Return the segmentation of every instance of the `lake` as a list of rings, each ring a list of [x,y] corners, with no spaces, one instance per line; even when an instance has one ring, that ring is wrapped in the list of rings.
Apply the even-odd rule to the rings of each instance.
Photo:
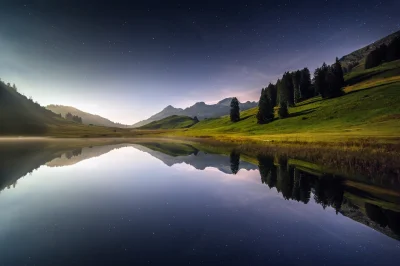
[[[68,141],[23,141],[0,143],[0,265],[239,265],[397,265],[400,260],[400,190],[396,181],[384,186],[358,176],[349,176],[317,170],[309,162],[264,155],[243,155],[236,151],[214,152],[189,143],[156,142],[91,144],[83,141],[72,143]]]

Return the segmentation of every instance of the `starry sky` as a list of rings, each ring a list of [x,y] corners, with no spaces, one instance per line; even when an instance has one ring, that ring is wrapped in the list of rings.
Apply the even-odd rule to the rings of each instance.
[[[214,103],[226,97],[237,96],[240,101],[258,100],[261,88],[276,80],[286,71],[309,67],[312,73],[323,62],[332,63],[336,56],[340,57],[400,29],[400,0],[380,0],[322,0],[304,1],[290,0],[268,1],[223,1],[160,1],[119,1],[81,0],[38,1],[0,0],[0,78],[8,82],[15,83],[21,93],[32,97],[42,105],[55,104],[71,105],[84,111],[98,114],[117,122],[130,124],[146,118],[170,104],[176,107],[187,107],[199,101]]]

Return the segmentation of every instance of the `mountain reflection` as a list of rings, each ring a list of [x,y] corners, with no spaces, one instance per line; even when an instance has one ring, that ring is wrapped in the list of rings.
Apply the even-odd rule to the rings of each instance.
[[[170,166],[183,163],[190,165],[199,170],[203,170],[209,167],[215,168],[224,173],[229,174],[236,174],[240,169],[249,170],[256,170],[258,169],[257,165],[240,159],[240,154],[235,151],[231,152],[232,151],[226,152],[231,156],[206,151],[189,144],[181,143],[141,143],[140,145],[136,144],[132,145],[137,149],[143,151],[162,161],[166,165]]]
[[[164,143],[145,142],[128,144],[122,143],[108,145],[86,146],[88,145],[65,143],[28,142],[26,143],[0,143],[0,190],[16,186],[18,179],[22,177],[43,165],[50,167],[59,167],[72,165],[84,160],[96,157],[122,147],[133,147],[149,154],[169,166],[182,163],[188,164],[199,170],[203,170],[208,167],[213,167],[226,174],[237,174],[241,169],[250,170],[259,170],[261,182],[281,194],[284,199],[300,202],[307,204],[312,200],[324,208],[332,207],[336,212],[368,226],[395,239],[400,239],[400,193],[387,188],[360,182],[347,176],[329,174],[307,167],[306,163],[283,157],[272,157],[264,155],[242,155],[236,150],[219,153],[213,153],[191,144],[170,142]]]

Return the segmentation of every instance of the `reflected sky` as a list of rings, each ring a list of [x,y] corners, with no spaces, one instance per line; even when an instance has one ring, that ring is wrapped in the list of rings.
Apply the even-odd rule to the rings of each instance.
[[[100,156],[84,160],[72,165],[61,167],[42,166],[19,180],[16,187],[3,190],[0,194],[0,265],[180,265],[295,265],[344,265],[348,264],[381,265],[393,265],[400,260],[400,242],[338,213],[331,206],[324,209],[311,198],[308,204],[285,199],[275,189],[261,184],[259,171],[242,169],[235,175],[224,173],[213,167],[199,170],[185,163],[175,164],[171,167],[147,153],[131,147],[124,147],[109,152]]]

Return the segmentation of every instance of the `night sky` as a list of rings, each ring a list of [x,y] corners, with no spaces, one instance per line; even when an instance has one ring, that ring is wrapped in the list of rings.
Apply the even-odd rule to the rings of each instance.
[[[0,0],[0,78],[8,82],[15,83],[21,93],[32,97],[42,105],[53,104],[71,105],[85,111],[102,115],[114,121],[130,124],[154,114],[170,104],[176,107],[186,107],[198,101],[214,103],[226,97],[237,96],[241,101],[258,99],[261,88],[274,81],[286,71],[309,67],[312,73],[323,62],[332,63],[336,56],[340,57],[400,29],[400,0],[381,1],[377,0],[267,1],[150,1],[36,1]]]

